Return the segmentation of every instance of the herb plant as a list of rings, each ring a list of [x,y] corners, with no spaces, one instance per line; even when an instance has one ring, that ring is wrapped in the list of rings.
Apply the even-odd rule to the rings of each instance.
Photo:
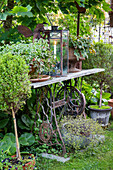
[[[82,148],[83,148],[89,145],[93,145],[97,144],[100,140],[100,135],[104,134],[103,133],[103,131],[100,125],[92,119],[85,119],[81,117],[83,116],[76,117],[78,118],[74,118],[71,116],[67,116],[69,117],[64,117],[61,122],[60,125],[62,136],[64,140],[65,144],[66,144],[71,147],[72,147],[76,150]]]

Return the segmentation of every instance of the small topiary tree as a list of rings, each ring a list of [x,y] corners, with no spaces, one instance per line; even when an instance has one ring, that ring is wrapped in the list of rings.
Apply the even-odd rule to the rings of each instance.
[[[26,99],[30,97],[31,93],[30,81],[29,80],[28,74],[29,70],[24,59],[17,55],[13,55],[10,53],[5,53],[7,54],[0,55],[0,109],[8,113],[8,114],[12,114],[13,118],[14,126],[16,141],[16,155],[17,159],[21,159],[19,146],[17,130],[16,121],[15,115],[20,108],[25,104]]]
[[[97,82],[100,88],[100,98],[99,107],[101,107],[102,103],[102,94],[103,86],[104,88],[106,84],[107,85],[112,86],[113,84],[113,45],[111,44],[106,44],[102,42],[97,42],[99,43],[95,43],[94,46],[96,53],[89,53],[88,55],[88,59],[86,59],[83,63],[83,69],[101,68],[102,68],[106,69],[104,70],[106,71],[98,73],[91,75],[93,76],[87,77],[85,79],[92,84],[96,82],[96,84]]]

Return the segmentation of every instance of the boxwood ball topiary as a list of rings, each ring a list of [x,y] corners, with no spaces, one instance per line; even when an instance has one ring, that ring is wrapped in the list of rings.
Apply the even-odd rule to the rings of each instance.
[[[0,55],[0,109],[10,114],[11,112],[12,106],[15,113],[22,107],[25,102],[27,98],[29,98],[31,94],[31,90],[29,78],[28,74],[29,70],[24,59],[20,56],[16,55],[12,55],[11,53],[5,53],[7,54]]]

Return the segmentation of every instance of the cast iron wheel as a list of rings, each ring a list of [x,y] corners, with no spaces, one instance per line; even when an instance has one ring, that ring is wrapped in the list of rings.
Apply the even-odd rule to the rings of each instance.
[[[72,86],[65,86],[61,87],[57,94],[55,101],[58,101],[63,99],[65,100],[65,104],[57,108],[58,111],[56,111],[60,113],[60,115],[59,119],[61,119],[61,117],[63,114],[66,115],[73,115],[75,117],[78,115],[82,114],[83,110],[84,112],[85,106],[85,98],[83,94],[76,88]]]

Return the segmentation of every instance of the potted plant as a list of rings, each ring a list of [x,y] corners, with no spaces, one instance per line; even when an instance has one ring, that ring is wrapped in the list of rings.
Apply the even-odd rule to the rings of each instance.
[[[113,118],[113,99],[109,99],[108,101],[108,105],[112,107],[111,114],[112,120]]]
[[[102,92],[105,91],[105,87],[108,86],[112,86],[113,82],[113,67],[112,63],[113,53],[113,46],[111,44],[107,44],[100,42],[99,43],[95,43],[94,48],[95,46],[96,53],[89,54],[88,56],[88,60],[84,61],[83,66],[83,68],[87,69],[96,68],[104,68],[105,70],[104,72],[98,73],[91,76],[89,77],[91,78],[86,78],[87,82],[89,82],[93,85],[94,84],[98,84],[100,89],[100,97],[99,104],[96,106],[90,106],[88,107],[90,111],[91,117],[96,120],[100,122],[102,126],[107,126],[109,121],[110,112],[112,108],[113,107],[103,105],[102,100]]]
[[[104,134],[102,129],[100,125],[92,119],[88,118],[89,119],[85,119],[81,116],[77,116],[79,117],[74,118],[71,116],[67,116],[69,117],[64,117],[61,121],[59,126],[60,126],[62,136],[65,144],[76,149],[79,149],[84,148],[88,146],[93,144],[94,145],[104,140]]]
[[[92,39],[88,37],[90,36],[84,36],[82,37],[78,36],[78,37],[72,34],[71,33],[69,40],[69,60],[70,68],[70,72],[74,72],[78,70],[76,69],[80,69],[78,71],[82,69],[82,60],[86,60],[84,59],[89,57],[88,56],[89,51],[91,52],[95,52],[95,51],[92,44],[91,40]]]
[[[22,170],[20,169],[24,170],[29,169],[33,170],[35,165],[35,158],[33,154],[29,154],[28,152],[23,152],[25,153],[21,153],[22,159],[21,160],[17,160],[16,155],[14,155],[11,157],[6,155],[6,157],[7,158],[3,159],[2,164],[2,168],[5,169],[15,169]]]
[[[27,42],[24,41],[18,42],[15,44],[13,43],[9,45],[10,44],[4,45],[6,46],[1,47],[1,54],[3,54],[7,52],[11,52],[12,55],[21,55],[22,58],[24,58],[29,67],[29,73],[31,81],[33,81],[32,79],[34,78],[39,80],[41,80],[36,77],[42,78],[41,77],[41,75],[45,74],[49,74],[49,73],[52,69],[54,66],[55,62],[54,57],[51,52],[49,47],[48,40],[46,40],[41,38],[37,41],[39,42],[35,41],[34,42],[34,43],[30,40]],[[44,76],[46,80],[47,79],[51,77],[50,76]]]
[[[31,94],[31,90],[29,78],[28,74],[29,70],[27,65],[26,64],[25,60],[18,55],[13,55],[10,53],[5,53],[7,54],[0,55],[0,92],[1,90],[0,97],[0,109],[8,114],[12,114],[14,126],[15,135],[16,143],[16,159],[14,160],[18,161],[22,160],[22,158],[20,152],[18,136],[17,131],[16,119],[15,115],[19,109],[23,108],[22,107],[25,103],[27,99],[28,98],[29,98]]]

